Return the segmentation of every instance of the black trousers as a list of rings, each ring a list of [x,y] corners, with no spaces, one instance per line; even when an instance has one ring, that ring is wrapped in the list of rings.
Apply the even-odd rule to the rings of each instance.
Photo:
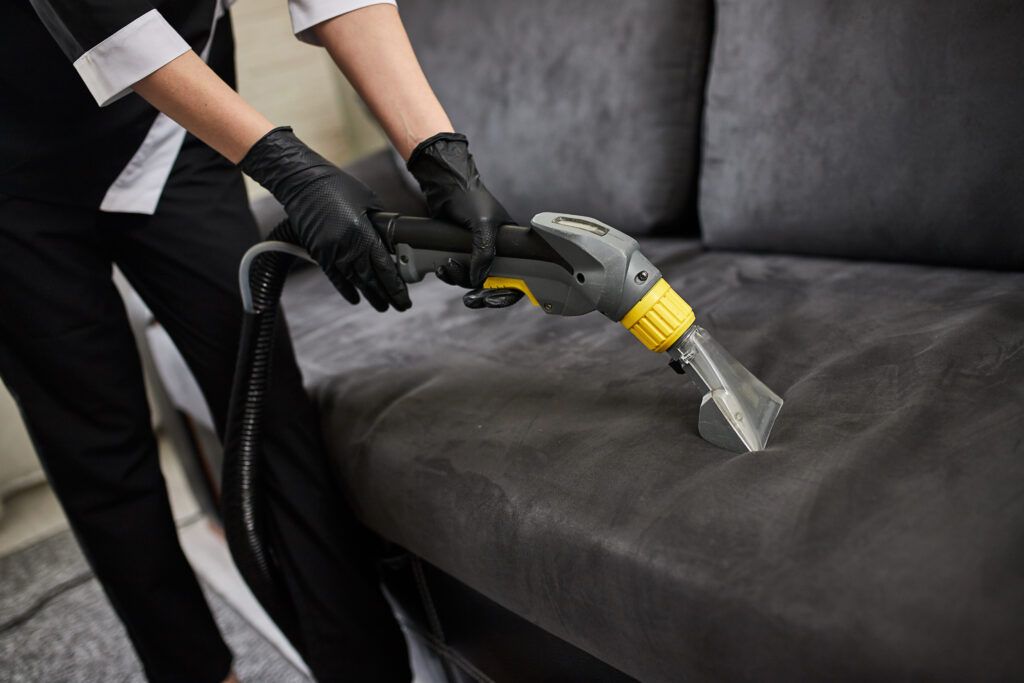
[[[236,276],[240,256],[258,238],[239,171],[189,135],[154,216],[107,214],[93,210],[0,196],[0,374],[17,401],[36,448],[82,548],[128,632],[150,681],[221,682],[231,667],[231,655],[218,632],[198,584],[180,549],[157,456],[138,354],[121,300],[111,280],[112,263],[118,266],[169,333],[197,379],[217,424],[225,423],[241,319]],[[294,638],[318,680],[409,681],[404,640],[382,595],[366,550],[365,534],[339,496],[323,453],[317,416],[303,386],[286,333],[281,333],[265,424],[267,500],[273,545],[287,572],[289,592],[302,624]]]

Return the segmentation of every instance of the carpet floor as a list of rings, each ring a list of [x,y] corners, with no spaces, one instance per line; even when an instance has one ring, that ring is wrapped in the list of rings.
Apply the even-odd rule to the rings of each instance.
[[[123,628],[87,564],[70,532],[63,532],[0,559],[0,680],[4,683],[25,683],[43,681],[55,683],[130,682],[145,681],[139,662]],[[235,669],[243,682],[303,683],[310,680],[279,654],[281,653],[215,592],[204,586],[208,601],[225,639],[235,656]]]

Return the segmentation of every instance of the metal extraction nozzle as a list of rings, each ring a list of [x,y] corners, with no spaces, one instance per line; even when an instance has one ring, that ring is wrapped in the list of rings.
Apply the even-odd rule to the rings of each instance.
[[[699,434],[714,445],[739,453],[764,449],[774,422],[784,401],[730,355],[707,331],[695,324],[667,351],[672,359],[669,364],[678,372],[685,372],[704,394],[699,412]]]

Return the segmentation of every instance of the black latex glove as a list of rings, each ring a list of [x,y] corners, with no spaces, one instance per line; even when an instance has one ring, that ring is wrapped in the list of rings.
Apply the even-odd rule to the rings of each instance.
[[[399,311],[408,309],[411,305],[406,285],[399,275],[396,265],[369,219],[369,214],[382,209],[374,193],[362,183],[344,172],[309,148],[296,137],[290,127],[279,127],[271,131],[252,146],[240,164],[243,171],[271,192],[284,207],[296,241],[315,259],[344,298],[355,305],[359,300],[357,289],[376,310],[385,312],[389,304]]]
[[[495,242],[499,227],[513,222],[508,213],[483,184],[468,148],[467,137],[456,133],[441,133],[419,143],[410,156],[406,166],[421,186],[427,204],[428,212],[432,218],[452,222],[473,232],[473,249],[468,273],[455,260],[437,269],[437,276],[447,283],[475,289],[464,296],[464,302],[469,308],[504,307],[516,303],[523,295],[515,289],[481,290],[495,256]]]

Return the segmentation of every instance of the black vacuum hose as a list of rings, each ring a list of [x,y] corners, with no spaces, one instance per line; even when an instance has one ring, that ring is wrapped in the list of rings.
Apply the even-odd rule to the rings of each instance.
[[[222,505],[225,535],[233,558],[241,574],[258,600],[299,652],[303,652],[297,617],[271,544],[266,543],[267,527],[261,483],[262,444],[261,437],[265,396],[272,371],[272,358],[280,298],[287,275],[296,258],[310,259],[298,245],[296,237],[287,219],[271,232],[267,241],[247,252],[240,269],[240,286],[245,310],[225,434],[222,485]],[[463,228],[427,218],[406,217],[384,212],[372,215],[372,222],[392,254],[398,244],[408,244],[417,248],[469,254],[472,247],[471,234]],[[496,244],[498,253],[505,256],[555,262],[570,270],[568,264],[541,238],[527,227],[510,225],[501,227]]]
[[[297,649],[302,653],[297,616],[287,593],[281,570],[269,544],[265,544],[267,522],[264,513],[261,484],[261,433],[266,392],[272,369],[273,348],[281,293],[286,277],[297,256],[279,251],[266,251],[255,257],[249,269],[249,288],[251,292],[251,305],[244,315],[225,436],[222,482],[222,505],[225,535],[232,556],[241,574],[260,603]],[[269,239],[295,243],[290,224],[286,220],[270,233]]]

